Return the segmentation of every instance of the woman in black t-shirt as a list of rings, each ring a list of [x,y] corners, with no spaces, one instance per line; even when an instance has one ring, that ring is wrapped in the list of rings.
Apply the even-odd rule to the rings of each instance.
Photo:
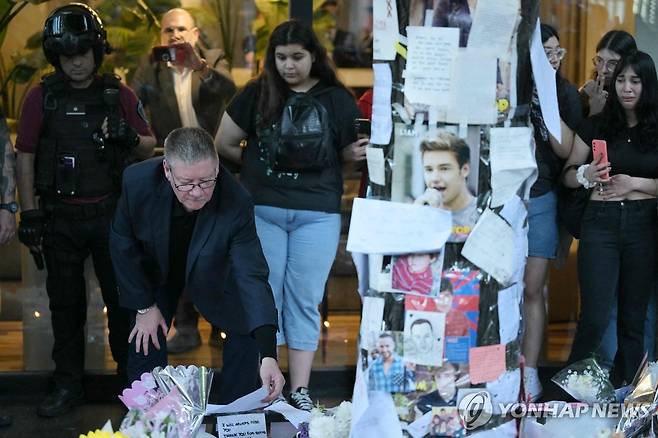
[[[618,308],[618,347],[614,362],[612,375],[614,384],[630,383],[645,351],[643,335],[649,297],[655,292],[656,260],[656,233],[657,219],[656,204],[658,169],[658,81],[653,60],[645,52],[636,52],[621,60],[615,70],[610,95],[602,113],[586,120],[580,128],[565,168],[565,185],[575,188],[581,185],[593,189],[581,223],[581,236],[578,253],[581,311],[576,334],[570,357],[570,362],[587,358],[599,349],[616,299]],[[590,145],[595,139],[607,141],[607,162],[599,156],[594,160]]]
[[[313,405],[308,389],[311,368],[320,333],[320,315],[318,309],[338,244],[341,224],[340,209],[342,190],[341,162],[364,160],[366,139],[357,140],[354,123],[359,114],[354,97],[337,78],[325,51],[311,29],[299,21],[292,20],[279,25],[271,34],[267,49],[264,69],[260,76],[248,84],[230,103],[222,119],[215,142],[221,156],[242,164],[240,179],[254,198],[257,231],[269,266],[269,278],[278,311],[279,322],[278,345],[287,344],[291,392],[290,403],[297,408],[310,410]],[[282,165],[282,147],[285,143],[297,152],[286,156],[296,162],[295,167]],[[299,150],[320,152],[326,160],[310,163],[308,158],[300,158]]]

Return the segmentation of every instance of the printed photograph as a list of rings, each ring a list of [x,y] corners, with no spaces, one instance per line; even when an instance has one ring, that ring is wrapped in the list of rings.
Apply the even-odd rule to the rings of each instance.
[[[404,359],[409,362],[421,365],[433,365],[438,366],[442,364],[443,360],[443,345],[446,317],[446,313],[418,311],[412,311],[406,310],[405,315],[404,344]]]
[[[403,357],[403,332],[382,332],[378,335],[377,342],[377,348],[372,354],[368,371],[368,384],[369,390],[390,392],[391,393],[407,393],[415,391],[415,378],[414,365],[406,361]]]

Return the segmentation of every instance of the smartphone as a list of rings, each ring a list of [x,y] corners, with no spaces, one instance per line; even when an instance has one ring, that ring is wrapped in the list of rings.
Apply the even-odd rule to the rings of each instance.
[[[355,121],[355,125],[357,136],[357,138],[369,138],[371,134],[371,124],[370,120],[362,118],[356,118]]]
[[[605,140],[592,139],[592,143],[593,157],[596,162],[600,158],[599,162],[604,163],[608,163],[607,144]],[[601,177],[604,179],[609,179],[609,173],[607,172]]]
[[[177,65],[184,65],[186,56],[185,45],[184,43],[182,44],[176,44],[169,46],[157,46],[153,47],[152,52],[152,56],[154,60],[161,62],[170,62]]]

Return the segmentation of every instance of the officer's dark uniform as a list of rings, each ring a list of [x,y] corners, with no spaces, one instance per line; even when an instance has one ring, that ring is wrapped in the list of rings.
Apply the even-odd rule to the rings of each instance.
[[[102,23],[95,12],[84,4],[71,4],[54,10],[46,21],[43,38],[44,52],[57,71],[42,81],[41,127],[35,152],[34,187],[39,197],[39,210],[22,211],[18,238],[34,251],[41,243],[48,273],[46,287],[49,299],[54,337],[52,356],[56,366],[53,376],[55,389],[40,406],[37,413],[43,416],[57,416],[70,410],[83,396],[82,380],[84,372],[84,331],[87,307],[85,290],[84,261],[91,254],[94,268],[107,310],[110,347],[120,375],[125,377],[130,322],[128,312],[118,305],[118,291],[108,247],[109,229],[119,194],[122,169],[130,160],[133,148],[139,144],[141,138],[125,120],[128,111],[136,112],[137,108],[123,108],[120,95],[129,95],[137,103],[136,97],[113,76],[95,76],[89,88],[80,89],[71,87],[59,64],[60,55],[74,56],[93,50],[96,69],[101,63],[104,52],[109,51]],[[106,138],[100,128],[107,117],[110,136]],[[21,151],[21,132],[19,128],[19,159]]]

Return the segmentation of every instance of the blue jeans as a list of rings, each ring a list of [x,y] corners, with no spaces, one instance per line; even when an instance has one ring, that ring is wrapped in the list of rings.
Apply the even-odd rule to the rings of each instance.
[[[612,307],[612,313],[598,352],[600,359],[600,365],[606,368],[610,369],[612,365],[617,349],[617,305]],[[656,361],[656,330],[657,326],[656,313],[657,308],[656,297],[656,293],[653,293],[650,298],[649,305],[645,322],[644,347],[648,355],[648,361]]]
[[[318,307],[323,298],[326,282],[336,254],[340,236],[341,219],[340,214],[315,211],[286,209],[275,207],[256,205],[255,210],[256,228],[270,272],[269,279],[278,313],[279,329],[277,339],[278,345],[287,344],[289,348],[313,352],[317,349],[320,332],[320,315]]]

